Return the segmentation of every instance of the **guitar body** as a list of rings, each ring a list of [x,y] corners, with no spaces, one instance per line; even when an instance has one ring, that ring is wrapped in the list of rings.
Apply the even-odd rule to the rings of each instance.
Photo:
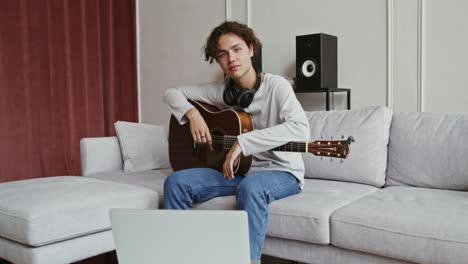
[[[200,102],[188,101],[194,105],[201,114],[208,126],[213,139],[213,143],[219,143],[212,145],[212,149],[206,144],[194,144],[193,138],[190,129],[190,124],[188,121],[185,125],[180,125],[176,118],[171,116],[169,131],[169,153],[172,169],[176,171],[191,168],[212,168],[223,172],[222,167],[226,156],[230,149],[230,145],[219,141],[224,136],[236,136],[253,130],[253,123],[250,115],[242,111],[229,109],[225,110],[220,110],[213,106]],[[234,169],[235,175],[241,175],[246,173],[249,169],[252,162],[252,156],[245,157],[241,155],[239,163]]]

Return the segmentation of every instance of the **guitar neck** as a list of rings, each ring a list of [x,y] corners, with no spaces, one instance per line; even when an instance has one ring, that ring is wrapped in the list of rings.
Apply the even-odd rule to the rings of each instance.
[[[276,148],[272,149],[272,151],[293,152],[297,152],[306,153],[308,152],[307,143],[297,142],[290,142],[288,143],[283,145]]]
[[[349,137],[345,140],[320,140],[308,143],[298,142],[290,142],[288,143],[270,150],[271,151],[293,152],[306,153],[310,153],[314,155],[319,156],[338,158],[346,158],[349,152],[349,145],[354,141],[353,137]],[[236,136],[224,136],[220,142],[221,137],[213,139],[213,143],[223,143],[224,149],[231,149],[232,145],[236,142],[237,138]]]
[[[291,152],[297,152],[306,153],[308,152],[308,148],[307,143],[297,142],[290,142],[288,143],[283,145],[270,150],[272,151]],[[235,142],[236,142],[237,138],[236,136],[224,136],[222,142],[225,149],[231,149],[231,148]],[[218,142],[221,143],[219,139],[218,137]],[[216,140],[214,137],[214,142],[216,142]]]

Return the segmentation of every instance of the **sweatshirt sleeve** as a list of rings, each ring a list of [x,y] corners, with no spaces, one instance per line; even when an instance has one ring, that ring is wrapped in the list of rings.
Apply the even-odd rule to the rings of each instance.
[[[252,131],[238,136],[238,141],[244,156],[248,156],[254,154],[267,151],[290,142],[308,142],[310,135],[309,122],[302,107],[297,99],[291,86],[285,81],[279,81],[276,85],[274,93],[270,103],[270,109],[266,108],[266,111],[276,111],[276,113],[271,113],[278,115],[279,119],[278,124],[267,128]]]
[[[224,90],[224,82],[213,82],[215,83],[210,83],[188,86],[183,86],[174,88],[170,88],[166,90],[163,100],[168,106],[171,112],[179,122],[181,125],[186,123],[188,121],[185,116],[186,112],[194,106],[190,103],[189,103],[187,99],[190,99],[195,101],[199,101],[210,104],[217,107],[221,109],[225,107],[222,97],[222,94]]]

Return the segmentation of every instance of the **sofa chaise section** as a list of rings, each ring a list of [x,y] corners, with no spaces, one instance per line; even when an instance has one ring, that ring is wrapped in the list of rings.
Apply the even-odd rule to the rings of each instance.
[[[113,250],[115,248],[112,237],[109,215],[109,208],[131,208],[154,209],[158,207],[158,197],[157,193],[149,189],[136,186],[82,177],[76,176],[59,176],[9,182],[0,184],[0,257],[15,263],[67,263],[80,260]]]

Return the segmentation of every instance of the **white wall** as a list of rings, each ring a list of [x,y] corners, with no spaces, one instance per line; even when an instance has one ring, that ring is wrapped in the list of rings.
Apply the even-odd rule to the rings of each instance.
[[[461,0],[434,0],[430,1],[424,1],[423,11],[423,76],[422,99],[422,107],[424,111],[443,112],[468,113],[468,21],[467,17],[468,11],[468,2]]]
[[[264,67],[265,71],[288,76],[295,76],[295,35],[301,35],[322,32],[338,36],[338,87],[352,88],[352,108],[370,105],[386,105],[386,74],[387,70],[386,57],[386,1],[366,0],[356,0],[352,1],[338,0],[321,1],[317,0],[297,0],[293,1],[275,0],[255,0],[251,2],[252,26],[258,34],[264,45],[263,49]],[[325,108],[324,94],[297,94],[305,110],[320,110]],[[345,103],[345,96],[336,94],[335,99],[335,109],[344,109]]]
[[[224,1],[214,0],[195,1],[185,0],[173,0],[169,1],[157,0],[138,0],[139,47],[140,121],[144,123],[167,124],[170,116],[168,109],[162,100],[165,89],[180,85],[216,81],[222,74],[215,63],[211,65],[204,61],[202,50],[205,41],[212,28],[226,19],[225,6]]]
[[[216,64],[210,65],[203,60],[201,49],[211,29],[228,18],[249,24],[257,33],[263,44],[263,63],[264,71],[287,76],[295,76],[295,35],[323,32],[338,36],[338,82],[340,87],[352,89],[352,109],[370,105],[387,105],[397,111],[425,111],[459,113],[468,113],[468,105],[463,103],[468,94],[468,77],[465,73],[468,50],[463,48],[468,45],[468,21],[464,15],[468,10],[468,2],[460,0],[260,0],[208,0],[204,1],[178,0],[167,1],[157,0],[138,0],[139,44],[139,68],[141,121],[147,123],[167,123],[170,113],[162,102],[162,95],[166,88],[179,85],[212,81],[221,78],[222,74]],[[305,110],[324,110],[324,94],[297,94]],[[346,100],[344,94],[335,94],[335,109],[344,109]]]

